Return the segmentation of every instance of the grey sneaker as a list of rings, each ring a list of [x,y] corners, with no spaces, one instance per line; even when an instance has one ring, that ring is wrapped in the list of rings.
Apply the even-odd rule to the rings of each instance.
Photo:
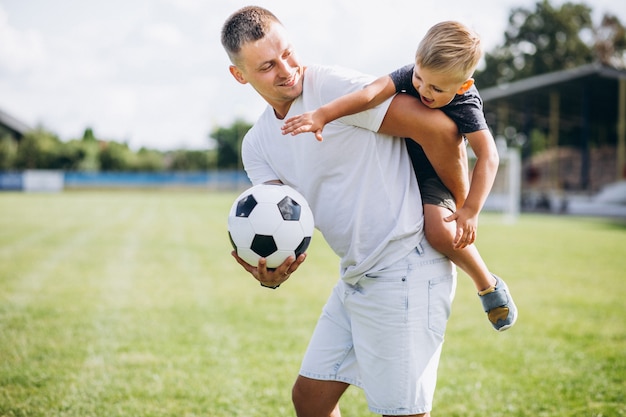
[[[517,319],[517,309],[506,283],[500,278],[493,274],[496,280],[496,285],[484,291],[479,292],[478,294],[488,318],[495,330],[500,332],[506,330],[514,325]]]

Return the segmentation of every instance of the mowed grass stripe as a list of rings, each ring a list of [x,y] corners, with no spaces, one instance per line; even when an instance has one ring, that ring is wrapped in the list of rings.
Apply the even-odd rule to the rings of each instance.
[[[6,288],[9,301],[13,300],[17,303],[26,303],[53,295],[42,290],[48,280],[52,281],[49,286],[58,290],[64,289],[65,284],[75,285],[75,278],[80,279],[80,275],[73,276],[75,270],[87,272],[92,261],[92,249],[97,246],[98,241],[115,223],[122,224],[128,224],[128,211],[123,210],[113,215],[102,212],[100,216],[93,216],[88,223],[74,224],[61,228],[57,228],[55,233],[37,242],[33,241],[29,242],[29,249],[16,256],[11,257],[7,262],[20,262],[24,264],[24,272],[18,276],[12,277],[13,286]],[[53,218],[49,221],[54,224]]]
[[[129,213],[124,222],[108,223],[106,236],[115,244],[102,245],[100,252],[100,260],[104,260],[102,267],[95,270],[104,271],[102,276],[93,275],[89,277],[95,295],[91,305],[92,310],[90,319],[94,336],[84,348],[85,359],[81,369],[74,377],[61,404],[61,409],[85,415],[99,415],[98,404],[108,400],[106,396],[112,385],[119,383],[116,373],[118,351],[120,346],[124,344],[124,336],[128,329],[126,324],[134,319],[129,313],[133,304],[140,301],[139,297],[146,294],[136,290],[136,282],[141,270],[141,261],[138,257],[142,239],[146,232],[156,220],[155,207],[151,205],[138,207],[134,204],[127,204],[122,209]],[[141,355],[141,360],[151,359],[146,355]]]
[[[316,233],[306,261],[297,273],[277,291],[263,289],[232,260],[226,232],[226,215],[237,193],[179,192],[68,192],[60,194],[0,194],[0,416],[293,416],[289,392],[320,310],[337,278],[337,258]],[[469,278],[461,274],[443,354],[435,406],[436,415],[452,416],[626,416],[626,356],[626,307],[622,301],[626,288],[625,223],[612,220],[523,215],[515,225],[504,225],[498,215],[481,215],[478,246],[490,267],[508,281],[520,309],[520,321],[504,335],[494,332],[487,323]],[[369,415],[362,391],[350,388],[342,402],[343,415]]]
[[[32,239],[27,249],[12,258],[15,275],[10,274],[7,280],[11,285],[3,286],[3,296],[8,313],[2,321],[3,337],[6,341],[19,342],[5,344],[8,354],[13,354],[16,366],[7,373],[26,384],[45,385],[52,387],[59,401],[67,382],[67,372],[75,372],[76,362],[87,355],[83,351],[100,331],[89,331],[93,302],[94,288],[89,280],[89,273],[98,262],[98,257],[93,256],[102,249],[103,236],[117,225],[128,225],[130,211],[123,208],[112,212],[102,207],[82,204],[82,200],[68,199],[74,204],[66,205],[52,196],[41,196],[38,202],[29,201],[21,210],[12,210],[12,221],[36,226],[43,229],[49,228],[55,232],[48,235],[46,239]],[[42,398],[29,398],[29,403],[36,401],[37,406],[48,410],[51,405]],[[28,200],[35,200],[34,196],[28,196]]]

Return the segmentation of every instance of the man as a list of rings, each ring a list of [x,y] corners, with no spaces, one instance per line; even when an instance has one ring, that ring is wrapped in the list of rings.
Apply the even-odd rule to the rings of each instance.
[[[371,411],[382,415],[425,416],[431,410],[440,353],[456,282],[456,270],[448,259],[432,249],[424,239],[423,214],[419,191],[402,137],[412,137],[422,145],[443,181],[462,204],[467,191],[466,155],[454,123],[438,111],[425,108],[414,98],[398,95],[373,109],[340,119],[326,126],[324,142],[319,143],[311,133],[295,139],[281,135],[282,120],[286,117],[312,110],[331,100],[368,84],[374,78],[343,69],[301,65],[290,42],[286,29],[272,13],[260,7],[245,7],[228,17],[222,29],[222,43],[231,61],[230,72],[239,83],[251,85],[270,105],[247,134],[242,145],[242,156],[247,174],[253,183],[278,182],[292,186],[304,195],[312,209],[317,227],[340,259],[340,279],[327,301],[312,337],[292,392],[295,410],[299,417],[340,416],[338,401],[350,384],[363,388]],[[306,255],[288,259],[275,270],[269,270],[262,258],[256,266],[247,264],[233,253],[238,262],[265,287],[277,288],[304,262]]]

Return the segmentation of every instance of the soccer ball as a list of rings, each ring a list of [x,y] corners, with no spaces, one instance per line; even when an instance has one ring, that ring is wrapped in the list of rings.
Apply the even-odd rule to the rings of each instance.
[[[237,197],[231,208],[228,219],[228,230],[230,241],[238,256],[251,265],[257,265],[260,257],[266,258],[268,268],[275,268],[282,264],[286,258],[292,255],[296,257],[305,252],[309,245],[312,237],[314,225],[313,215],[307,202],[301,194],[289,186],[277,184],[260,184],[250,188]]]

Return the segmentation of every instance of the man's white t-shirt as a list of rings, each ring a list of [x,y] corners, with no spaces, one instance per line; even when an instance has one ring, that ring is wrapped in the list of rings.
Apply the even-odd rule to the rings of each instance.
[[[313,211],[316,227],[340,259],[341,278],[353,285],[362,274],[383,269],[403,257],[417,246],[423,237],[423,211],[418,186],[403,139],[375,133],[379,129],[388,108],[391,99],[371,110],[341,118],[326,125],[323,130],[324,142],[317,141],[311,132],[294,136],[281,134],[281,126],[287,118],[314,110],[338,97],[361,88],[373,81],[373,77],[338,67],[309,66],[305,69],[302,95],[294,101],[284,121],[276,117],[270,105],[243,139],[242,156],[246,171],[252,183],[257,184],[277,179],[299,191],[307,200]]]

